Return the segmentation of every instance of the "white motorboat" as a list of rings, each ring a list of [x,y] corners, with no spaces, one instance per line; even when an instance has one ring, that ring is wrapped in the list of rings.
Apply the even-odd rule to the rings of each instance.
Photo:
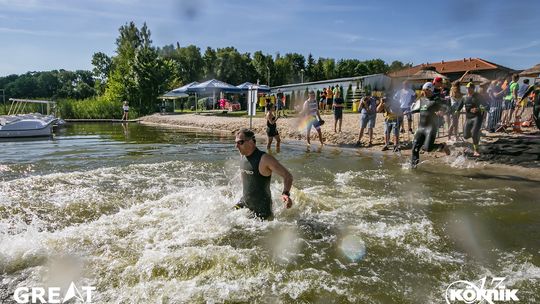
[[[43,115],[39,113],[27,114],[16,114],[16,112],[24,110],[27,103],[35,103],[46,104],[49,111],[50,105],[55,103],[50,101],[15,99],[10,99],[12,102],[8,115],[4,115],[0,116],[0,138],[34,137],[47,136],[52,136],[52,129],[57,119],[54,115]]]

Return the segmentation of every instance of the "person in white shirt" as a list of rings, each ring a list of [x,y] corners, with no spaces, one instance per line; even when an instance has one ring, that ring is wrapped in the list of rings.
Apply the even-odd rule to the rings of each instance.
[[[320,113],[318,109],[318,104],[315,98],[315,93],[312,89],[308,94],[308,99],[304,102],[301,115],[307,123],[306,127],[307,135],[306,133],[307,139],[307,144],[310,145],[310,132],[313,126],[316,130],[319,137],[321,148],[323,145],[323,139],[321,130],[321,126],[324,124],[324,120],[321,118]]]
[[[402,114],[407,117],[408,126],[408,130],[411,134],[413,133],[412,128],[412,117],[410,108],[412,104],[416,97],[415,93],[409,86],[408,82],[406,80],[402,82],[402,88],[396,92],[393,99],[399,101],[401,109]],[[401,126],[401,132],[404,133],[404,122]]]
[[[126,121],[128,120],[129,106],[127,101],[124,101],[123,105],[122,109],[123,107],[123,113],[122,120],[126,120]]]

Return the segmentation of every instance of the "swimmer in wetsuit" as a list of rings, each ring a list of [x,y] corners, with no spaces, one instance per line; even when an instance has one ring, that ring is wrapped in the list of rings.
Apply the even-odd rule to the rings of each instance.
[[[411,162],[411,167],[415,169],[419,161],[419,153],[421,148],[428,152],[432,151],[436,149],[443,150],[448,155],[450,152],[445,144],[434,144],[437,133],[439,124],[438,116],[444,115],[445,109],[445,104],[437,97],[433,96],[433,84],[430,82],[426,82],[422,88],[422,97],[416,102],[420,104],[410,111],[413,113],[419,112],[420,116],[417,130],[415,133],[413,142]]]
[[[277,126],[276,122],[278,118],[275,114],[275,107],[273,106],[268,109],[266,116],[267,130],[266,128],[267,138],[267,150],[270,150],[273,139],[276,138],[276,151],[279,152],[280,150],[280,142],[281,142],[279,134],[277,130]]]
[[[480,156],[478,151],[478,147],[480,139],[480,131],[486,107],[485,101],[481,98],[480,94],[475,92],[475,85],[471,82],[467,84],[467,95],[463,97],[463,105],[465,108],[466,116],[466,120],[464,128],[464,138],[468,139],[472,137],[473,143],[473,156],[477,157]]]
[[[236,133],[235,144],[241,155],[242,159],[240,164],[241,176],[243,187],[243,195],[240,202],[234,207],[238,208],[242,208],[246,207],[252,211],[256,217],[267,220],[272,218],[272,203],[270,187],[271,176],[274,172],[284,178],[284,186],[282,194],[282,201],[286,204],[286,208],[292,207],[292,201],[290,197],[290,191],[292,184],[293,178],[289,171],[272,156],[259,150],[256,146],[254,133],[248,129],[242,129]]]

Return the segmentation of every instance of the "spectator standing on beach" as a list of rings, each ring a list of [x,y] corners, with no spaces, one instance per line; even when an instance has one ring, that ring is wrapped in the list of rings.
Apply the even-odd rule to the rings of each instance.
[[[489,99],[489,110],[487,128],[490,132],[494,133],[500,121],[502,113],[503,107],[503,100],[502,95],[504,91],[501,86],[502,81],[498,80],[493,80],[487,90],[487,92]]]
[[[271,145],[274,138],[276,139],[276,151],[279,152],[280,150],[280,142],[281,142],[276,123],[279,117],[276,116],[274,112],[275,108],[276,107],[270,106],[266,114],[266,121],[267,129],[266,127],[267,139],[267,148],[268,152],[271,148]]]
[[[329,86],[326,90],[326,102],[325,109],[327,112],[330,108],[331,109],[333,102],[333,88],[332,88]]]
[[[333,89],[334,101],[336,97],[337,92],[338,93],[342,96],[343,96],[342,91],[341,93],[341,89],[338,83]]]
[[[324,110],[326,106],[326,89],[323,89],[320,95],[319,107],[319,111],[324,111]]]
[[[271,103],[271,97],[269,96],[268,95],[265,99],[264,108],[265,116],[267,112],[269,107],[270,107]]]
[[[122,108],[123,109],[123,113],[122,120],[126,120],[126,121],[130,118],[128,117],[129,115],[129,108],[128,101],[124,101]]]
[[[502,122],[502,129],[511,124],[512,115],[513,115],[516,104],[518,100],[518,96],[519,86],[518,81],[520,76],[514,73],[512,76],[512,80],[508,86],[508,94],[504,98],[504,109],[506,110],[503,115]]]
[[[439,123],[439,117],[443,116],[446,110],[445,105],[440,98],[433,95],[434,86],[432,82],[426,82],[422,87],[422,96],[415,104],[412,109],[413,113],[419,112],[420,113],[418,129],[416,130],[413,143],[411,161],[411,168],[416,168],[419,162],[419,157],[420,149],[430,152],[436,149],[444,151],[447,155],[451,153],[445,144],[435,144],[435,140]]]
[[[284,116],[282,117],[287,117],[285,114],[285,96],[281,90],[282,89],[278,89],[277,92],[276,96],[277,112],[277,117]],[[281,116],[280,114],[281,111]]]
[[[383,113],[384,117],[385,141],[382,151],[389,150],[390,134],[393,134],[394,145],[393,152],[400,152],[399,144],[399,140],[400,126],[403,121],[403,117],[401,114],[401,110],[399,102],[395,100],[389,100],[384,96],[381,101],[377,107],[377,112]]]
[[[523,81],[523,85],[519,86],[518,93],[517,92],[518,100],[516,104],[515,120],[516,122],[521,120],[521,117],[528,102],[528,98],[524,97],[525,91],[526,93],[529,88],[529,79],[524,79]]]
[[[323,144],[323,139],[321,130],[321,126],[324,122],[321,117],[317,105],[316,97],[315,93],[312,89],[308,94],[308,99],[304,102],[302,110],[302,114],[303,118],[307,123],[306,128],[307,144],[310,145],[310,136],[311,128],[314,127],[318,134],[321,145],[322,148]]]
[[[341,133],[342,124],[343,118],[343,113],[344,101],[342,97],[341,99],[341,94],[339,90],[335,91],[334,100],[332,107],[334,115],[334,132],[337,133]],[[337,130],[338,122],[339,120],[339,127]]]
[[[371,91],[366,91],[366,96],[362,98],[358,110],[360,113],[360,128],[358,140],[356,144],[357,146],[361,146],[363,142],[361,142],[365,128],[367,127],[368,129],[369,142],[367,147],[371,147],[373,138],[373,129],[375,126],[377,110],[377,100],[371,96]]]
[[[486,108],[486,104],[481,95],[475,92],[475,85],[471,82],[467,84],[467,95],[463,97],[463,103],[465,110],[466,120],[464,128],[464,138],[468,139],[472,137],[473,143],[473,156],[476,157],[480,156],[478,149],[480,138],[481,131],[480,133],[483,118]]]
[[[458,136],[458,130],[460,113],[463,106],[462,99],[463,95],[460,90],[460,85],[459,81],[455,81],[452,85],[449,95],[450,95],[450,124],[448,132],[448,139],[450,140],[452,135],[454,135],[457,142]]]
[[[441,77],[435,77],[433,80],[433,98],[437,98],[443,101],[446,96],[445,97],[445,92],[443,84],[443,78]]]
[[[398,101],[400,105],[400,109],[403,114],[407,118],[408,130],[411,134],[413,133],[412,126],[412,116],[410,110],[412,104],[416,97],[415,93],[410,87],[406,80],[402,82],[401,89],[396,92],[393,97],[393,101]],[[401,126],[401,132],[404,133],[404,122]]]

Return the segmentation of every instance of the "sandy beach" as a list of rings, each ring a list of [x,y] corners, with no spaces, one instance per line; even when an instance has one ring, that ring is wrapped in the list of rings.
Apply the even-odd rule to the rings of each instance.
[[[524,128],[522,133],[489,133],[484,131],[481,141],[480,151],[485,153],[477,160],[486,166],[493,166],[513,168],[512,171],[528,171],[527,176],[540,173],[540,160],[537,153],[540,153],[540,132],[535,128]],[[238,117],[218,116],[210,114],[190,114],[168,115],[155,114],[140,118],[140,123],[156,124],[203,130],[210,132],[220,132],[232,135],[241,128],[249,126],[249,117]],[[334,119],[332,114],[323,114],[322,117],[325,121],[322,130],[325,146],[361,149],[365,151],[393,154],[392,149],[385,152],[380,152],[384,144],[384,119],[382,114],[378,114],[374,130],[373,147],[362,147],[358,148],[354,145],[358,141],[359,125],[359,114],[349,113],[344,115],[341,133],[334,133]],[[280,118],[277,123],[280,136],[284,142],[306,145],[306,140],[305,130],[300,127],[301,121],[296,117],[289,116]],[[253,118],[252,127],[260,143],[266,143],[266,125],[265,118]],[[406,132],[401,134],[400,142],[403,146],[401,150],[401,156],[410,156],[411,152],[409,143],[413,140],[413,135]],[[453,155],[462,154],[468,145],[464,142],[456,142],[450,141],[449,144]],[[421,158],[438,158],[446,156],[441,152],[422,153]],[[311,146],[316,149],[320,144],[317,137],[317,133],[312,128],[311,137]],[[437,143],[446,142],[447,136],[441,136],[436,141]],[[365,133],[362,139],[363,144],[368,144],[368,137]],[[414,131],[417,124],[413,124]]]
[[[249,127],[249,118],[245,117],[240,118],[223,116],[190,114],[172,115],[163,115],[155,114],[150,116],[142,117],[140,121],[143,123],[153,123],[203,129],[212,132],[222,132],[233,134],[241,128]],[[354,146],[358,139],[359,127],[359,114],[353,114],[349,113],[344,115],[341,133],[334,133],[334,119],[332,114],[326,114],[320,115],[326,123],[321,127],[325,145],[336,146]],[[300,119],[292,116],[280,118],[277,123],[280,136],[285,142],[289,139],[302,140],[306,139],[305,129],[302,128]],[[373,143],[373,147],[364,149],[370,149],[379,150],[382,148],[384,141],[383,119],[382,114],[378,114],[376,126],[374,130]],[[266,140],[266,122],[264,118],[255,117],[252,121],[252,129],[257,134],[258,138]],[[319,145],[316,129],[312,129],[311,136],[313,146]],[[362,141],[367,145],[368,141],[367,134],[364,134]],[[407,136],[405,133],[405,139],[412,139],[412,135]]]

